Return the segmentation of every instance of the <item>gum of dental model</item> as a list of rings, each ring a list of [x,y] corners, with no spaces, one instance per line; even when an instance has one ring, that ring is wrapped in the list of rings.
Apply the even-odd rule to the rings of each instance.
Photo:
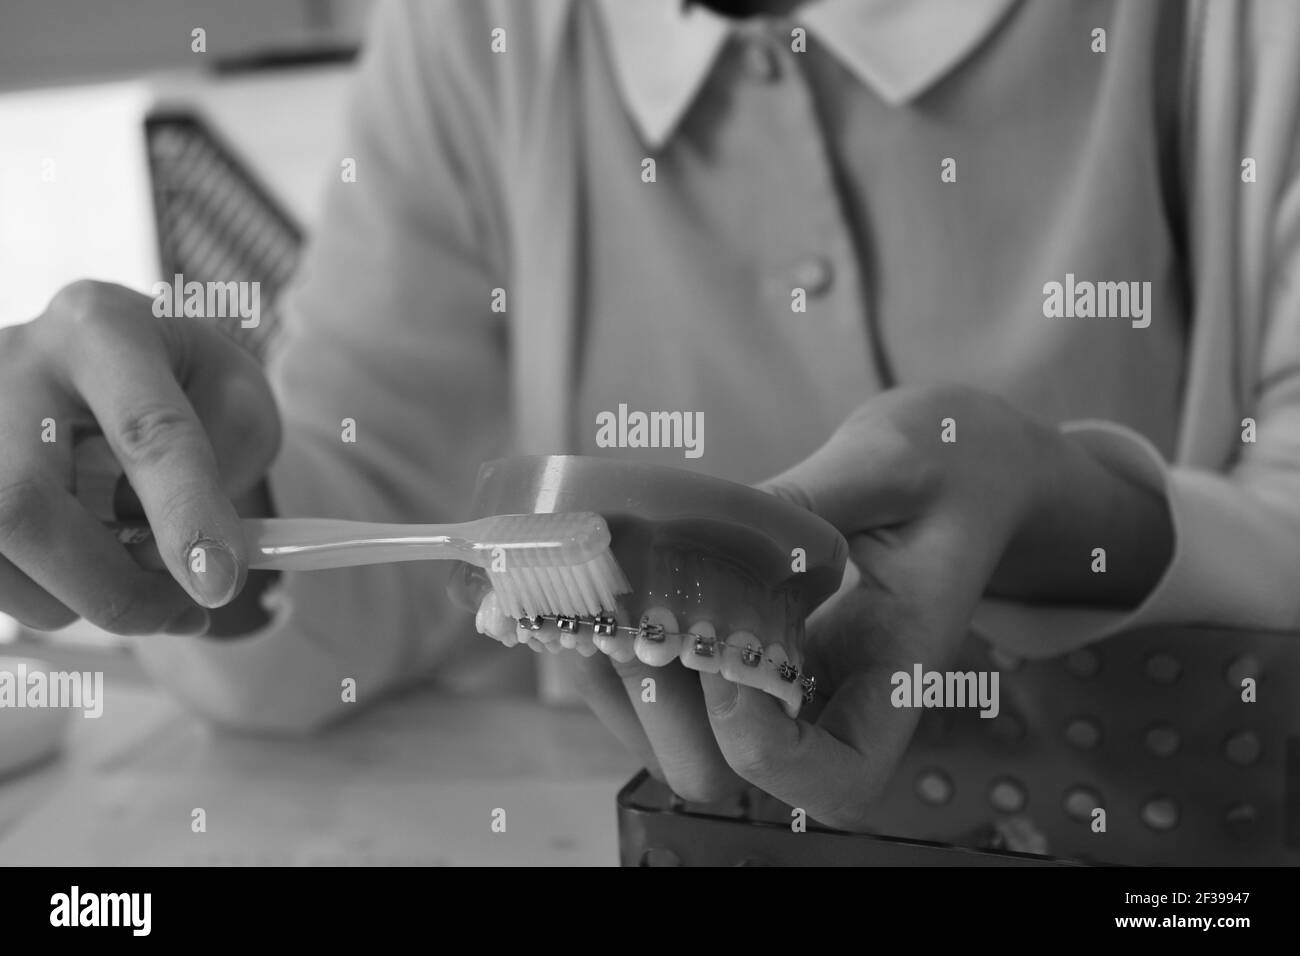
[[[796,641],[803,630],[789,593],[763,587],[747,569],[721,555],[705,549],[676,544],[655,549],[637,577],[657,613],[683,621],[697,621],[686,629],[710,640],[699,645],[689,636],[682,638],[679,658],[684,666],[700,671],[720,674],[729,680],[759,689],[780,699],[787,714],[794,718],[802,705],[803,688],[797,679],[783,679],[780,664],[802,665],[801,654],[772,639]],[[696,653],[699,646],[713,649],[711,655]]]
[[[635,575],[628,574],[638,592],[628,598],[628,606],[635,613],[638,599],[645,608],[662,607],[688,628],[691,621],[709,621],[717,634],[728,634],[739,629],[763,633],[772,631],[774,637],[786,633],[793,623],[794,614],[788,594],[762,586],[749,570],[725,556],[679,542],[666,542],[652,549]]]

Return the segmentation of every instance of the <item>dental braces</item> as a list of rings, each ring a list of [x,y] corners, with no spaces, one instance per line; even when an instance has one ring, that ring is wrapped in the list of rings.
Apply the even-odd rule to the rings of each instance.
[[[555,624],[561,633],[577,634],[582,627],[590,628],[594,636],[616,637],[619,633],[653,643],[662,643],[671,637],[692,641],[693,652],[702,657],[713,657],[723,650],[739,651],[743,665],[755,668],[765,661],[775,667],[780,678],[788,683],[799,683],[805,703],[810,702],[816,697],[816,678],[802,673],[799,668],[789,661],[780,661],[764,656],[762,647],[756,644],[737,645],[729,643],[724,639],[691,633],[673,633],[643,617],[638,626],[620,625],[612,614],[602,614],[591,617],[580,617],[548,614],[517,618],[518,626],[530,631],[538,631],[548,624]]]

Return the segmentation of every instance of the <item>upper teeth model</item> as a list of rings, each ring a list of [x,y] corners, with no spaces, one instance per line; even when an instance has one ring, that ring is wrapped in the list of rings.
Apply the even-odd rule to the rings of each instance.
[[[477,514],[592,511],[608,522],[612,553],[632,589],[619,599],[618,607],[590,617],[544,617],[519,620],[506,616],[482,576],[470,567],[453,585],[453,595],[465,607],[477,610],[477,629],[510,645],[518,643],[555,653],[567,647],[589,656],[598,650],[616,661],[662,667],[674,663],[764,691],[778,698],[792,719],[815,694],[816,680],[804,673],[800,646],[805,618],[839,587],[847,559],[848,546],[836,529],[806,510],[747,486],[683,470],[634,462],[570,456],[501,459],[481,467],[473,508]]]

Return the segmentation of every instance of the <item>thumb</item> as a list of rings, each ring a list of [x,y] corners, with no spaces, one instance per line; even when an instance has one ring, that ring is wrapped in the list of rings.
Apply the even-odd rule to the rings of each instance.
[[[846,534],[907,520],[914,513],[919,483],[916,479],[917,463],[907,452],[900,437],[864,427],[851,419],[810,456],[778,475],[758,484],[760,489],[815,513]]]
[[[231,500],[256,486],[278,449],[281,428],[269,386],[254,358],[218,331],[196,322],[169,319],[167,324],[131,326],[134,364],[121,374],[104,374],[114,367],[102,362],[83,371],[82,393],[104,428],[103,438],[90,438],[78,445],[77,487],[84,504],[83,488],[115,488],[107,516],[129,521],[147,519],[154,539],[131,549],[138,562],[150,569],[165,568],[200,604],[216,608],[231,599],[242,583],[247,560],[246,542]],[[136,426],[133,446],[124,444],[122,421],[136,408],[166,410],[152,415],[160,423],[148,430]]]

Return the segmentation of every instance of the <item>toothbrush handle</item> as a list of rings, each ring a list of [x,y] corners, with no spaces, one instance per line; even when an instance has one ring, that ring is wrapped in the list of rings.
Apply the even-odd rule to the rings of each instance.
[[[250,569],[306,571],[415,560],[463,560],[483,567],[490,559],[491,552],[477,544],[475,532],[480,522],[444,525],[387,524],[329,519],[297,518],[246,519],[242,521],[250,555]]]
[[[306,571],[415,560],[462,560],[484,567],[491,559],[491,551],[476,542],[482,521],[447,525],[386,524],[330,519],[300,518],[242,519],[242,523],[250,558],[250,569]],[[138,562],[150,569],[164,569],[147,524],[116,524],[119,539],[127,544]]]

